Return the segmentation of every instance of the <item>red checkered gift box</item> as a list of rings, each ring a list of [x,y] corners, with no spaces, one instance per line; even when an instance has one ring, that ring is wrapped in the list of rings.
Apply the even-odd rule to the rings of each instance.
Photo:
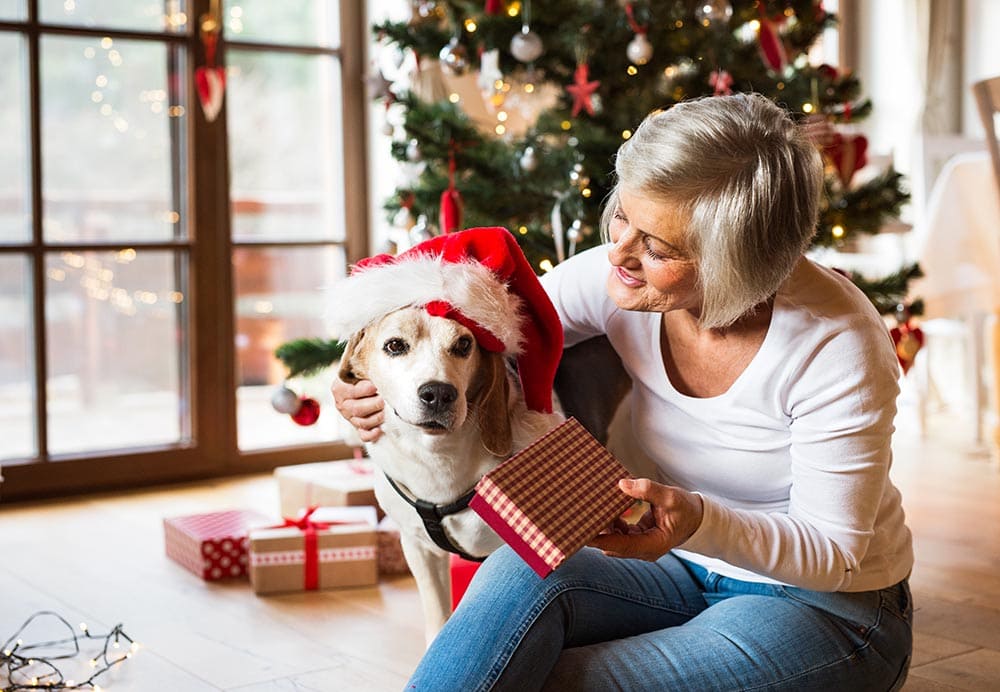
[[[171,517],[163,519],[166,555],[205,580],[212,580],[247,576],[248,551],[247,540],[249,528],[271,524],[274,520],[259,512],[251,510],[230,510],[209,513]]]
[[[481,478],[470,506],[543,578],[609,525],[632,505],[634,500],[617,489],[618,480],[632,476],[577,420],[570,418]]]

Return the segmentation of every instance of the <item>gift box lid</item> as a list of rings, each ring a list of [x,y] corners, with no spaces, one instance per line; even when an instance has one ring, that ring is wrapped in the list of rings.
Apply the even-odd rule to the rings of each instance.
[[[273,519],[258,511],[246,509],[234,509],[214,512],[188,515],[182,515],[164,518],[164,522],[199,540],[210,540],[224,537],[239,536],[245,536],[251,528],[269,525],[274,523]]]
[[[543,578],[609,525],[633,504],[634,500],[618,489],[618,480],[632,476],[623,465],[574,418],[569,418],[483,477],[476,487],[476,492],[469,505]]]
[[[274,476],[279,479],[285,478],[315,483],[330,482],[335,482],[337,486],[346,490],[362,490],[371,488],[373,484],[374,465],[369,459],[345,459],[321,462],[317,462],[278,467],[273,470]]]
[[[309,522],[324,536],[354,536],[363,533],[363,539],[374,543],[377,526],[377,512],[374,506],[341,507],[317,507],[308,511]],[[270,546],[275,545],[274,541],[281,541],[283,546],[288,541],[297,542],[301,540],[305,526],[273,524],[255,528],[250,533],[251,549],[259,549],[265,542]],[[290,521],[302,521],[304,513],[295,519]]]

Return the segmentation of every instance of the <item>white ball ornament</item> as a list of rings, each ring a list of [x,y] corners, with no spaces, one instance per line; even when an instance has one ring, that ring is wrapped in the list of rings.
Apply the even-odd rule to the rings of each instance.
[[[696,5],[694,13],[697,20],[704,26],[708,26],[714,23],[721,23],[728,22],[731,18],[734,10],[728,0],[699,0]]]
[[[653,55],[653,46],[644,33],[638,33],[634,38],[627,46],[626,53],[629,60],[636,65],[642,66],[648,63]]]
[[[411,139],[408,143],[406,149],[406,157],[409,162],[418,162],[422,160],[422,153],[420,149],[419,142],[415,139]]]
[[[512,38],[510,45],[510,51],[514,58],[521,62],[526,63],[532,62],[542,55],[544,51],[544,46],[540,36],[526,27]]]
[[[579,241],[582,236],[582,224],[580,219],[575,219],[567,232],[567,237],[569,241],[574,243]]]
[[[527,146],[521,156],[519,160],[520,167],[526,172],[530,172],[536,169],[538,164],[537,155],[534,148],[530,146]]]

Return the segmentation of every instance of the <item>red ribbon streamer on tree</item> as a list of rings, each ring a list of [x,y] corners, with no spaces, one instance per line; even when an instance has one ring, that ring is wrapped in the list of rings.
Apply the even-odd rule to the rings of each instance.
[[[639,25],[634,16],[634,3],[628,2],[625,6],[627,20],[630,27],[634,33],[644,35],[648,32],[648,25]]]
[[[455,176],[456,168],[455,151],[456,145],[452,142],[449,155],[449,180],[448,187],[443,191],[440,201],[440,228],[442,235],[459,230],[462,224],[463,202],[462,198],[455,186]]]
[[[787,65],[787,57],[784,45],[781,40],[775,23],[766,16],[763,3],[759,3],[760,16],[759,45],[762,56],[766,65],[775,72],[781,73]]]

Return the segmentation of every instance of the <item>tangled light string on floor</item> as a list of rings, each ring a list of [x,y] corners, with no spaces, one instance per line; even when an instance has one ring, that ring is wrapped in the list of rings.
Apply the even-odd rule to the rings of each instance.
[[[99,692],[101,688],[96,681],[99,676],[128,659],[134,654],[138,646],[124,631],[122,623],[117,625],[105,634],[93,634],[84,622],[79,625],[79,634],[66,619],[53,611],[38,611],[30,616],[18,630],[5,641],[0,651],[0,692],[21,692],[27,690],[66,690],[91,689]],[[86,679],[78,680],[65,674],[56,662],[76,659],[82,654],[81,641],[90,640],[101,643],[101,651],[89,659],[87,671],[90,675]],[[65,628],[68,636],[40,642],[24,642],[23,636],[30,626],[44,618],[54,618],[60,626]]]

